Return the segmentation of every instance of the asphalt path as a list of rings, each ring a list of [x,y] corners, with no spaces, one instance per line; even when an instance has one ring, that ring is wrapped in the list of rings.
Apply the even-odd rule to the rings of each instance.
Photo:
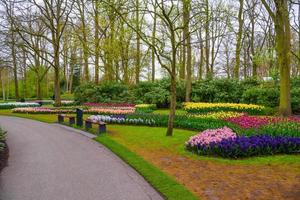
[[[66,128],[57,124],[49,124],[27,119],[0,116],[0,126],[8,132],[7,142],[10,150],[10,154],[8,165],[0,175],[0,200],[159,200],[163,199],[160,194],[156,191],[135,171],[110,151],[100,144],[83,135],[79,134],[77,129]]]

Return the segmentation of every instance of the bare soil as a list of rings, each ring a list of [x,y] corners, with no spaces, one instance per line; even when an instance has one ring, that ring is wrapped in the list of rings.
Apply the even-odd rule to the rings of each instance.
[[[179,182],[184,185],[203,200],[240,200],[238,199],[245,200],[275,200],[279,199],[290,200],[300,200],[300,164],[289,165],[261,164],[256,165],[234,164],[227,164],[218,162],[201,160],[196,160],[180,155],[165,151],[162,149],[150,152],[143,149],[135,149],[136,152],[168,174],[174,177]]]

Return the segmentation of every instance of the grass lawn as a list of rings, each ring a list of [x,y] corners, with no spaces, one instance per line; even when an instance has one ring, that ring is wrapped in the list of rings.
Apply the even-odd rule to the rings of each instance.
[[[282,155],[250,158],[241,160],[232,160],[220,158],[200,156],[195,155],[185,150],[184,145],[185,141],[197,132],[175,129],[173,137],[165,137],[166,128],[138,126],[116,125],[107,125],[108,134],[97,137],[98,141],[106,146],[123,159],[145,177],[153,186],[170,199],[178,199],[177,197],[187,197],[179,199],[192,199],[196,198],[181,185],[187,188],[198,197],[202,199],[210,199],[215,198],[228,199],[232,198],[236,199],[255,198],[253,195],[260,191],[259,198],[263,199],[278,198],[284,199],[288,193],[296,188],[299,181],[298,177],[300,174],[300,155]],[[51,123],[56,122],[56,115],[36,114],[20,114],[12,113],[8,110],[0,110],[0,115],[5,115],[23,117]]]
[[[261,164],[276,163],[280,164],[295,163],[300,163],[300,156],[296,155],[281,155],[273,156],[257,157],[239,160],[233,160],[221,158],[202,156],[195,155],[184,149],[184,144],[189,138],[191,136],[195,135],[197,132],[185,130],[175,129],[173,137],[165,137],[166,128],[156,127],[136,126],[120,125],[109,125],[108,130],[112,133],[110,137],[111,137],[120,144],[124,145],[132,150],[135,149],[147,149],[150,151],[154,151],[163,149],[178,155],[187,156],[193,159],[202,160],[234,164]]]

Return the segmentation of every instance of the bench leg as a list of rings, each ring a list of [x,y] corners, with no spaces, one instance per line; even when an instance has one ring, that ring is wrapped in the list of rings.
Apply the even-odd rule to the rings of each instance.
[[[85,122],[85,129],[87,130],[92,128],[92,123],[90,122]]]
[[[63,123],[64,121],[64,117],[60,115],[58,115],[58,123]]]
[[[69,125],[71,125],[75,124],[75,118],[69,118]]]
[[[98,128],[98,132],[99,134],[104,133],[106,133],[106,125],[105,124],[103,125],[99,124]]]

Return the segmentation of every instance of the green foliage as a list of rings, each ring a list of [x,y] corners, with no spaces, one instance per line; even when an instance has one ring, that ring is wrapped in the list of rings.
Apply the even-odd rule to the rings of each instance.
[[[240,131],[241,135],[250,136],[260,134],[268,135],[273,136],[283,136],[296,137],[300,137],[300,124],[295,122],[282,122],[280,123],[273,123],[262,127],[258,129],[252,129],[244,130]]]
[[[253,79],[247,79],[243,81],[239,81],[232,79],[217,79],[215,80],[208,80],[197,82],[193,85],[192,94],[192,101],[199,102],[222,102],[239,103],[244,90],[253,87],[257,86],[259,83],[257,80]]]
[[[129,90],[128,86],[125,85],[120,83],[102,83],[101,85],[97,86],[93,84],[87,84],[77,87],[74,93],[74,97],[75,101],[82,103],[85,102],[106,102],[115,103],[128,102],[130,101]]]
[[[292,109],[294,113],[300,114],[300,86],[298,87],[296,87],[291,90],[291,94],[292,98],[291,99]]]
[[[269,107],[274,107],[278,106],[279,102],[279,92],[278,88],[265,88],[253,87],[255,88],[251,88],[245,91],[242,96],[242,101],[245,103],[257,104],[262,105]]]
[[[142,103],[155,104],[156,104],[158,108],[164,108],[168,107],[169,103],[170,87],[170,82],[168,79],[164,79],[159,81],[153,82],[142,82],[134,86],[131,91],[131,95],[133,98],[133,102],[136,102],[141,101]],[[176,87],[177,97],[177,101],[179,102],[183,102],[185,98],[185,89],[184,82],[182,81],[178,81]]]
[[[5,146],[6,132],[4,131],[0,128],[0,153],[4,151]]]
[[[216,119],[206,118],[197,118],[188,116],[180,115],[179,116],[175,116],[174,123],[174,127],[177,128],[187,129],[190,130],[203,131],[207,129],[221,128],[225,126],[227,126],[235,130],[237,127],[231,123]],[[124,123],[130,122],[130,124],[143,125],[148,125],[162,127],[167,127],[168,123],[168,115],[146,114],[132,114],[125,117],[129,120],[124,121],[126,122]],[[131,122],[130,119],[131,119],[133,120]]]
[[[215,80],[205,80],[193,83],[191,98],[192,102],[220,102],[237,103],[258,104],[273,108],[279,106],[279,86],[273,81],[262,82],[255,79],[247,79],[240,81],[232,79],[217,79]],[[103,83],[99,86],[92,84],[80,85],[75,91],[74,97],[76,101],[81,102],[124,102],[140,104],[142,103],[155,104],[159,108],[166,108],[169,106],[170,86],[170,82],[168,78],[153,82],[140,82],[139,84],[129,87],[120,83]],[[291,85],[292,107],[294,112],[300,113],[300,79],[293,79]],[[180,107],[181,103],[185,101],[185,87],[184,82],[178,80],[177,85],[177,107]]]
[[[74,100],[74,94],[67,92],[65,92],[65,93],[61,95],[61,99],[64,100]]]

